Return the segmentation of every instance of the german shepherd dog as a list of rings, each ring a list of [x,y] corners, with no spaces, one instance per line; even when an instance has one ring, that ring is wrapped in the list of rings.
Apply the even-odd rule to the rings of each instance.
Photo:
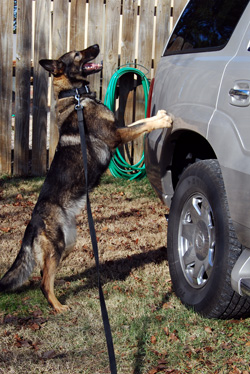
[[[61,260],[66,257],[76,242],[76,217],[85,205],[86,199],[86,193],[84,171],[77,115],[75,108],[76,103],[75,96],[77,89],[84,112],[88,165],[88,190],[93,189],[99,182],[101,176],[108,167],[112,154],[117,146],[132,140],[142,134],[159,128],[170,127],[172,121],[165,111],[159,111],[156,116],[136,122],[127,127],[117,128],[114,114],[105,106],[89,91],[86,79],[88,75],[99,72],[103,67],[98,64],[89,63],[99,54],[99,45],[94,45],[82,51],[73,51],[65,54],[57,60],[40,59],[40,65],[52,74],[54,92],[57,103],[57,120],[60,134],[57,149],[33,212],[32,217],[26,229],[20,250],[13,264],[0,281],[0,291],[9,291],[21,286],[28,278],[36,264],[41,270],[42,279],[41,289],[46,299],[56,312],[61,312],[68,309],[68,305],[63,305],[59,302],[54,293],[54,283],[56,271]]]

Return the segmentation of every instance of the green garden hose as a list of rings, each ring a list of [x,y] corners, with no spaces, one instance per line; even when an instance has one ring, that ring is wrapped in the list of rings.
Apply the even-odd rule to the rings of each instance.
[[[144,151],[139,162],[134,165],[128,164],[121,154],[118,148],[117,148],[111,160],[109,167],[111,174],[117,178],[122,178],[131,180],[136,179],[142,179],[146,174],[145,166],[144,161]],[[148,80],[144,73],[140,70],[135,68],[126,66],[119,69],[112,76],[108,86],[104,101],[104,103],[110,110],[114,112],[115,94],[118,79],[123,75],[127,73],[133,73],[141,77],[145,100],[145,118],[146,116],[149,87],[150,85]]]

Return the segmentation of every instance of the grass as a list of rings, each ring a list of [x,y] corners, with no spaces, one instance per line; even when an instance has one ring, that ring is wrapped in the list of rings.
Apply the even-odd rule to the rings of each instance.
[[[205,319],[183,306],[173,292],[167,264],[166,251],[166,236],[167,224],[164,216],[166,210],[155,195],[146,179],[139,182],[129,182],[105,176],[101,184],[91,195],[92,209],[95,220],[101,264],[101,275],[104,293],[110,319],[119,374],[191,373],[216,374],[250,374],[250,319],[222,321]],[[76,248],[65,261],[58,271],[56,283],[56,293],[60,301],[70,305],[70,311],[56,316],[48,306],[39,288],[39,273],[37,268],[29,281],[20,290],[0,295],[0,373],[69,373],[100,374],[109,373],[107,352],[101,317],[94,261],[90,243],[86,215],[84,211],[77,219],[79,236]],[[26,180],[2,178],[0,182],[0,259],[0,273],[3,274],[16,256],[24,230],[31,213],[43,180],[39,179],[30,179]]]

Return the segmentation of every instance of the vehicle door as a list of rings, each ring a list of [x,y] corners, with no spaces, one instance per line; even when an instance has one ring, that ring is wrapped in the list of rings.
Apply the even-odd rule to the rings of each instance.
[[[243,16],[241,23],[246,25],[245,31],[242,27],[236,31],[231,42],[237,46],[236,52],[227,65],[224,72],[218,99],[217,107],[210,124],[208,134],[208,140],[212,144],[218,158],[221,167],[225,185],[231,217],[234,223],[235,229],[240,241],[247,246],[250,246],[250,143],[250,37],[250,26],[249,21],[250,5]]]

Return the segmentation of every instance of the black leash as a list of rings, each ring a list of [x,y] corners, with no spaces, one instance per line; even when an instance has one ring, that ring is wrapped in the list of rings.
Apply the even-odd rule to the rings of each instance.
[[[111,374],[117,374],[116,362],[114,350],[113,342],[109,320],[105,301],[102,288],[100,277],[100,270],[99,261],[98,248],[95,229],[91,209],[88,192],[87,164],[87,155],[86,138],[84,128],[84,122],[83,107],[80,102],[80,94],[76,88],[75,94],[75,98],[78,102],[75,108],[77,112],[79,129],[81,141],[81,147],[83,159],[85,179],[86,189],[86,201],[88,220],[93,250],[95,258],[96,266],[98,277],[98,283],[100,303],[102,316],[106,339],[109,357],[109,361]]]

